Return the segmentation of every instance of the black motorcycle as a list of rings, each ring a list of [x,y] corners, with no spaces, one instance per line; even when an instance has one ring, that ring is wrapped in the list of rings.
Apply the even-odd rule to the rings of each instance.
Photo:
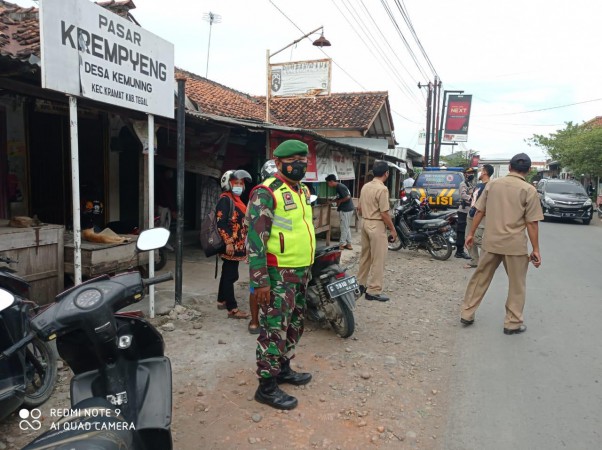
[[[359,287],[355,277],[346,275],[346,269],[340,266],[341,251],[338,245],[316,249],[314,261],[311,271],[312,278],[308,285],[306,294],[307,306],[307,317],[311,320],[318,322],[328,322],[337,334],[344,338],[348,338],[353,334],[355,325],[353,313],[356,299],[360,294]]]
[[[56,351],[47,343],[36,337],[32,338],[26,345],[21,345],[22,338],[29,335],[31,331],[31,320],[39,307],[30,299],[30,286],[25,280],[14,274],[13,270],[5,266],[0,268],[0,421],[22,406],[32,408],[42,404],[50,397],[55,385],[57,373]],[[6,257],[0,256],[0,263],[13,264],[18,262]]]
[[[422,204],[417,193],[412,192],[409,198],[397,205],[394,209],[393,222],[397,232],[397,239],[393,241],[389,240],[388,249],[396,251],[402,248],[417,250],[427,250],[436,260],[447,260],[452,254],[454,241],[452,229],[447,219],[438,218],[432,219],[420,219],[420,215],[423,213],[424,209]]]
[[[105,274],[61,293],[53,304],[32,320],[32,332],[14,346],[23,346],[37,337],[47,340],[56,339],[58,352],[74,372],[71,382],[71,406],[61,420],[51,425],[51,429],[26,446],[26,450],[58,448],[73,449],[172,449],[171,429],[172,402],[171,368],[169,359],[164,356],[164,344],[161,334],[138,313],[118,313],[117,311],[142,299],[147,286],[172,279],[172,273],[144,280],[138,272],[128,272],[111,277]],[[170,233],[161,227],[142,232],[137,241],[138,250],[145,251],[161,248],[167,241]]]

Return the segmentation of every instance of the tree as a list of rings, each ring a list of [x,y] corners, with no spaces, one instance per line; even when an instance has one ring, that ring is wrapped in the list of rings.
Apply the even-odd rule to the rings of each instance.
[[[469,153],[471,152],[465,151],[459,151],[445,156],[441,156],[441,160],[445,163],[447,167],[468,167],[470,161],[469,158]]]
[[[602,176],[602,127],[582,124],[583,125],[576,125],[571,122],[567,122],[565,128],[557,131],[547,136],[539,135],[535,135],[531,138],[527,139],[527,144],[538,147],[546,151],[552,159],[558,161],[562,167],[570,168],[574,172],[580,174],[589,174],[593,176]]]

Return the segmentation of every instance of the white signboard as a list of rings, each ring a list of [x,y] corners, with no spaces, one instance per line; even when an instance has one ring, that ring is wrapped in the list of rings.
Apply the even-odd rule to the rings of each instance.
[[[331,59],[325,59],[323,60],[303,61],[278,64],[271,64],[269,77],[270,81],[271,91],[270,96],[274,97],[278,96],[329,95],[330,91]]]
[[[355,172],[353,164],[353,158],[350,154],[346,152],[332,151],[331,153],[336,169],[337,180],[351,180],[355,179]]]
[[[42,87],[65,93],[148,113],[174,118],[174,49],[173,45],[123,18],[87,0],[42,0],[40,10],[40,24],[42,67]]]

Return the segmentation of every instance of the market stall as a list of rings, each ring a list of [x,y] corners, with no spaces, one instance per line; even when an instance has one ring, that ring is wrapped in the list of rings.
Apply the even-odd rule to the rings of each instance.
[[[81,273],[84,278],[90,278],[105,274],[110,274],[146,265],[148,264],[148,252],[143,252],[139,253],[136,248],[137,235],[126,235],[127,241],[122,243],[100,243],[81,241]],[[74,274],[74,248],[72,234],[65,235],[64,268],[65,273],[70,274]]]
[[[64,289],[63,251],[64,227],[60,225],[46,224],[19,227],[9,226],[8,220],[0,220],[0,254],[18,262],[9,265],[10,269],[15,270],[18,275],[30,283],[31,287],[30,291],[31,299],[40,304],[45,304],[53,301],[56,295]]]

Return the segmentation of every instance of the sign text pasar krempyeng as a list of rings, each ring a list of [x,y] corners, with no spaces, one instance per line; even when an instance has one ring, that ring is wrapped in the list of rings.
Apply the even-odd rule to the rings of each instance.
[[[61,20],[61,39],[62,45],[69,46],[74,49],[78,49],[97,58],[119,65],[130,64],[133,71],[163,81],[167,80],[167,65],[148,56],[137,51],[132,50],[120,44],[110,41],[104,37],[88,31],[72,24],[67,24]],[[117,37],[128,41],[134,44],[141,45],[141,37],[139,33],[127,30],[120,24],[113,26],[112,21],[99,14],[99,29],[106,28],[108,32],[112,32]]]

